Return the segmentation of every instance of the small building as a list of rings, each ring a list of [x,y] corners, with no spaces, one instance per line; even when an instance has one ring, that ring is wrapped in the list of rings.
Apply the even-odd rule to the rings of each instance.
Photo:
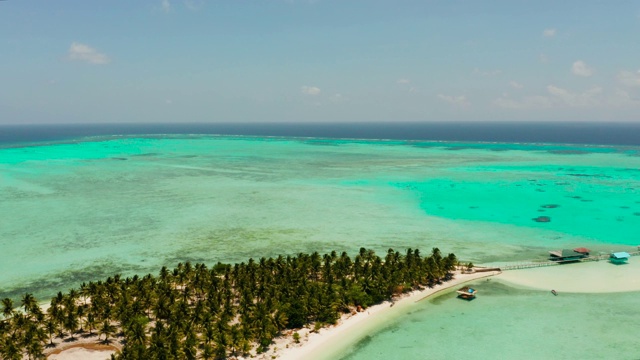
[[[626,252],[616,252],[611,254],[609,259],[611,263],[618,264],[623,264],[627,262],[630,256],[631,255]]]
[[[477,292],[478,291],[470,287],[466,286],[457,290],[458,296],[460,298],[468,300],[471,300],[475,298]]]
[[[549,251],[551,261],[566,262],[570,262],[579,261],[587,256],[586,254],[570,249],[563,249],[561,250]],[[587,250],[589,249],[584,249]]]
[[[591,250],[587,248],[583,247],[581,247],[573,249],[574,251],[585,255],[588,256],[590,255]]]

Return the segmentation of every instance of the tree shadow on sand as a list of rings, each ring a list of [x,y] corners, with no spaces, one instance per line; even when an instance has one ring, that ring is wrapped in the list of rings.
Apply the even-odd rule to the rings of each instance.
[[[65,339],[64,338],[63,342],[68,343],[79,341],[77,340],[79,339],[73,336],[70,337]]]
[[[111,345],[113,343],[114,339],[104,339],[102,340],[98,340],[97,342],[98,344],[107,345]]]

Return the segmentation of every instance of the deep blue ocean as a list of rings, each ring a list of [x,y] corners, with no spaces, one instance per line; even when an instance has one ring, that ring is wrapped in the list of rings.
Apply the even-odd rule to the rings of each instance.
[[[118,135],[200,134],[223,135],[264,136],[339,138],[423,140],[473,142],[493,142],[558,143],[604,145],[640,145],[640,123],[545,122],[429,122],[421,123],[395,122],[393,123],[183,123],[163,124],[135,123],[127,124],[76,124],[54,125],[0,125],[0,145],[7,146],[28,142],[43,142],[71,140],[84,137]]]

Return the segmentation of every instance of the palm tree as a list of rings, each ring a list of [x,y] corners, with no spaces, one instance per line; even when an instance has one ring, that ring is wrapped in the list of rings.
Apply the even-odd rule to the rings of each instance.
[[[29,293],[27,293],[22,297],[21,304],[24,309],[25,313],[29,314],[30,310],[36,306],[37,306],[37,302],[33,295]]]
[[[201,355],[200,354],[201,359],[206,360],[212,360],[215,358],[215,354],[214,350],[212,346],[208,344],[203,345],[203,349]]]
[[[45,325],[45,329],[49,334],[50,341],[47,347],[55,347],[55,343],[53,343],[53,335],[58,329],[57,322],[51,318],[46,321]]]
[[[109,339],[108,341],[109,336],[114,334],[116,330],[114,326],[110,324],[108,320],[104,320],[99,330],[99,334],[101,335],[105,335],[104,343],[109,343]]]
[[[90,336],[93,335],[93,329],[96,325],[96,319],[93,311],[91,309],[87,314],[85,321],[84,321],[86,326],[89,328],[89,334]]]
[[[146,345],[147,342],[146,327],[149,321],[146,317],[139,316],[131,320],[129,327],[128,325],[128,330],[126,334],[127,339],[131,341],[132,343],[142,345]]]
[[[70,336],[72,340],[75,340],[74,335],[75,332],[78,327],[79,320],[78,319],[77,313],[74,311],[69,311],[66,315],[64,319],[63,326],[65,330],[69,331]]]
[[[21,360],[23,357],[22,353],[22,349],[18,346],[19,340],[14,336],[5,341],[2,347],[0,347],[0,354],[2,355],[2,359],[7,360]]]
[[[14,311],[14,305],[12,299],[8,298],[3,298],[2,303],[3,308],[2,313],[5,319],[9,318],[13,315]]]
[[[32,323],[25,334],[24,341],[24,345],[29,359],[40,359],[44,357],[42,342],[46,340],[46,335],[43,328],[38,327],[36,323]]]

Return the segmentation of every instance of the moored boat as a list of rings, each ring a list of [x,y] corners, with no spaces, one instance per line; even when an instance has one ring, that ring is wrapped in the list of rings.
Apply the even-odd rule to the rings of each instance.
[[[477,292],[478,291],[470,287],[466,286],[457,290],[458,296],[458,297],[469,300],[475,298]]]

